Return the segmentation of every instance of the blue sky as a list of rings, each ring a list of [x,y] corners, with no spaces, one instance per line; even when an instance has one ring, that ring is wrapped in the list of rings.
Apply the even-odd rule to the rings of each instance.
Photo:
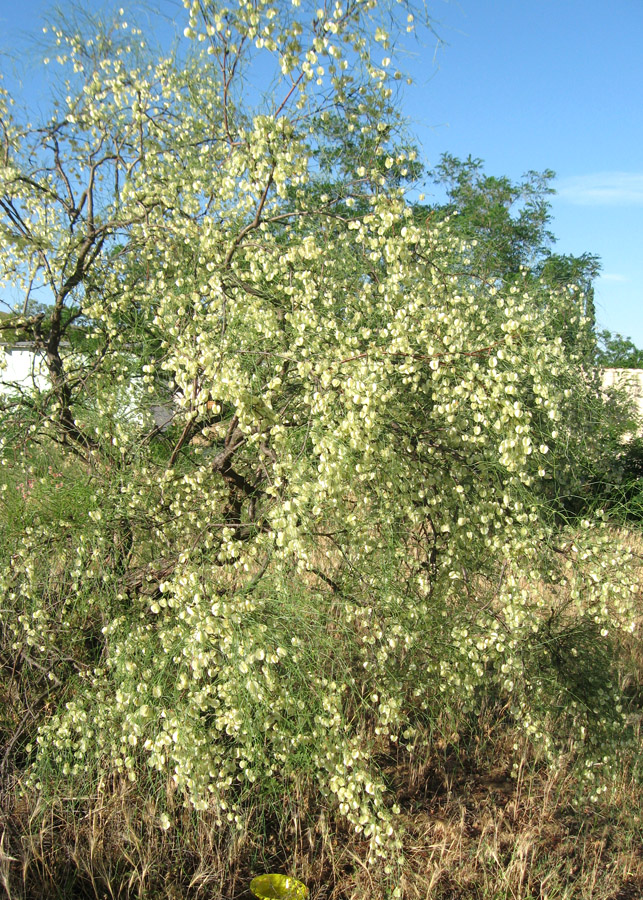
[[[483,158],[487,173],[517,178],[528,170],[554,169],[558,194],[552,201],[552,229],[558,240],[556,248],[561,253],[597,253],[602,259],[602,276],[595,286],[599,324],[632,337],[637,345],[643,346],[643,0],[470,0],[432,0],[437,32],[447,45],[436,50],[434,45],[409,60],[417,84],[410,89],[405,105],[429,163],[435,163],[442,152]]]
[[[429,37],[421,47],[410,43],[402,62],[416,82],[401,98],[427,163],[436,164],[442,152],[484,159],[487,173],[517,179],[528,170],[554,169],[557,175],[551,228],[558,239],[556,249],[562,253],[596,253],[601,257],[603,272],[595,288],[599,325],[632,337],[643,348],[643,0],[479,0],[430,0],[429,8],[442,44]],[[0,51],[12,49],[20,61],[29,34],[38,36],[48,4],[45,0],[0,0]],[[12,68],[6,55],[0,62],[2,69]]]

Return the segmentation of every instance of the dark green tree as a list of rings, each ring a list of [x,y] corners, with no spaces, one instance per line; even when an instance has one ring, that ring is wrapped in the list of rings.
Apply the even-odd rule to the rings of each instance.
[[[630,338],[617,333],[613,333],[608,330],[602,330],[598,335],[598,341],[596,355],[598,365],[605,368],[629,368],[638,369],[643,368],[643,350],[638,348]]]
[[[439,163],[430,174],[434,183],[446,191],[446,203],[419,207],[416,214],[438,220],[449,219],[452,230],[468,243],[464,264],[476,275],[505,286],[512,281],[528,279],[531,284],[541,282],[547,294],[551,288],[565,290],[565,298],[554,316],[556,335],[562,336],[566,346],[586,345],[588,354],[593,355],[595,322],[593,282],[601,268],[598,256],[588,253],[577,256],[554,253],[552,249],[555,238],[549,227],[551,220],[550,196],[556,192],[551,183],[554,177],[553,170],[529,171],[519,181],[485,174],[482,160],[470,156],[462,160],[450,154],[443,154]]]
[[[450,154],[443,154],[439,163],[430,174],[432,180],[446,191],[447,203],[431,207],[432,217],[441,220],[449,217],[453,229],[468,241],[477,242],[471,255],[477,272],[491,279],[506,279],[519,273],[522,267],[537,268],[547,256],[554,237],[548,229],[551,215],[547,197],[555,192],[550,183],[555,176],[551,170],[527,172],[518,183],[505,176],[498,177],[487,175],[483,169],[483,160],[469,156],[462,160]]]

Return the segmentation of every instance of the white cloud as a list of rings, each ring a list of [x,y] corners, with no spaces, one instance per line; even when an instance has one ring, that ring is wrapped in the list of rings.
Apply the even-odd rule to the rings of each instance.
[[[628,282],[629,280],[626,276],[618,273],[600,273],[599,280],[610,282]]]
[[[556,186],[558,194],[561,198],[571,203],[585,205],[643,205],[643,173],[613,172],[598,172],[586,175],[576,176],[561,179]]]

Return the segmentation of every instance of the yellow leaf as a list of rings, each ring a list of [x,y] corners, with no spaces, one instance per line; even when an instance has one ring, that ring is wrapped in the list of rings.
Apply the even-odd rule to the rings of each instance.
[[[254,877],[250,884],[250,889],[254,895],[262,900],[306,900],[309,893],[305,885],[292,877],[279,874],[266,874]]]

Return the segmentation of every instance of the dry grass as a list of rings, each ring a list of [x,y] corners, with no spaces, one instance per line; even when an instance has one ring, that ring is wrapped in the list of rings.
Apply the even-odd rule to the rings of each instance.
[[[555,774],[525,755],[516,775],[509,774],[515,736],[488,721],[470,746],[437,745],[431,759],[390,758],[385,768],[402,810],[406,863],[400,877],[405,900],[634,900],[643,896],[643,791],[640,779],[627,764],[599,805],[579,802],[571,775],[563,769]],[[4,820],[0,845],[0,881],[9,900],[135,898],[139,900],[222,898],[249,900],[249,878],[261,871],[293,872],[310,886],[312,900],[375,900],[386,897],[384,873],[366,869],[364,844],[314,802],[314,795],[304,791],[287,799],[289,816],[275,817],[274,824],[256,809],[249,809],[242,830],[217,829],[211,816],[176,806],[171,789],[158,800],[152,788],[111,780],[102,782],[91,797],[45,801],[34,794],[20,798],[16,790],[8,790],[3,797]],[[174,823],[166,832],[159,825],[161,812],[169,812]]]
[[[473,721],[465,739],[446,734],[417,744],[424,748],[412,756],[384,746],[379,761],[401,810],[406,861],[399,878],[405,900],[637,900],[643,896],[643,783],[641,758],[631,751],[601,801],[591,804],[579,797],[572,767],[563,765],[555,772],[535,756],[502,710],[489,707]],[[292,872],[309,886],[313,900],[385,900],[390,879],[382,872],[365,867],[366,845],[332,814],[310,785],[299,784],[269,805],[248,806],[243,826],[236,830],[217,827],[213,815],[182,808],[170,784],[105,778],[83,797],[48,799],[32,791],[21,795],[20,759],[5,774],[0,796],[0,883],[8,900],[227,900],[251,900],[248,885],[253,875],[265,871]],[[631,724],[640,731],[643,705],[643,646],[635,635],[620,646],[622,684],[631,700]],[[4,729],[18,726],[22,703],[34,700],[23,696],[17,674],[4,667]],[[168,814],[172,826],[163,830],[161,815]],[[632,549],[640,555],[643,542],[636,541]]]
[[[541,900],[593,898],[624,900],[643,896],[643,864],[641,816],[641,788],[624,775],[621,783],[613,784],[609,796],[599,806],[580,803],[567,772],[552,773],[526,762],[514,779],[501,767],[494,768],[490,758],[486,767],[471,768],[471,759],[447,774],[442,784],[416,794],[406,813],[408,863],[404,874],[405,896],[412,900],[451,900],[470,898],[501,900]]]

